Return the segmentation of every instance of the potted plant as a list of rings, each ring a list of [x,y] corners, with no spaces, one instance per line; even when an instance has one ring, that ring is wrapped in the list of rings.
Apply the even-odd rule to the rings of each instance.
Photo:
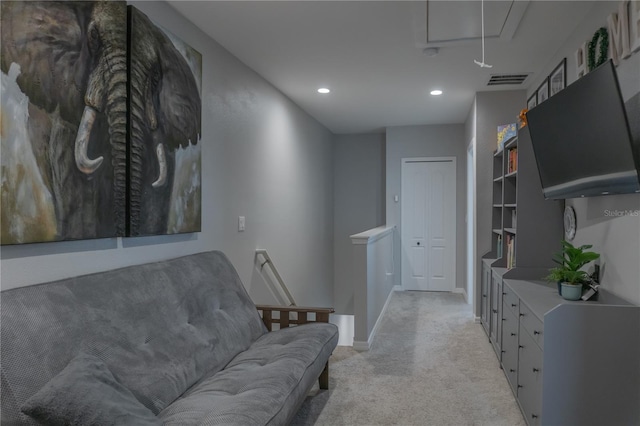
[[[577,300],[581,297],[583,287],[589,283],[590,278],[587,272],[581,269],[587,264],[599,258],[600,254],[590,251],[585,251],[593,247],[590,245],[583,245],[579,247],[575,247],[564,239],[562,242],[562,250],[554,254],[553,261],[559,265],[551,269],[549,275],[545,278],[549,281],[556,282],[558,286],[558,291],[565,299],[572,300]]]

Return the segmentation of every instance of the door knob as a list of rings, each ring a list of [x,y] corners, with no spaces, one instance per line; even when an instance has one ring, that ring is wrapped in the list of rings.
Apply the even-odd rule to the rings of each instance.
[[[417,245],[420,246],[420,242],[417,242]]]

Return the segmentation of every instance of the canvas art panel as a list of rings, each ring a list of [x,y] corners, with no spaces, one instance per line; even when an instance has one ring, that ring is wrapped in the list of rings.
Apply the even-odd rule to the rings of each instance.
[[[530,110],[536,106],[537,106],[537,93],[533,93],[531,97],[530,96],[527,102],[527,109]]]
[[[127,70],[126,66],[127,14],[125,2],[1,1],[1,46],[0,54],[1,76],[1,180],[1,244],[12,244],[123,236],[126,224],[126,146]]]
[[[131,5],[129,9],[130,41],[130,79],[129,177],[129,236],[137,236],[197,232],[201,230],[201,105],[202,61],[201,54],[174,35],[154,23],[145,15]]]

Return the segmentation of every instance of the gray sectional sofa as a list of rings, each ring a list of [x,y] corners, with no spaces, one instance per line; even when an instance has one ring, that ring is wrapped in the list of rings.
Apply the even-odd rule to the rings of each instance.
[[[241,425],[288,424],[317,379],[324,388],[328,383],[328,360],[338,341],[337,328],[332,324],[315,322],[304,308],[300,320],[290,320],[288,310],[281,315],[284,328],[269,332],[229,260],[220,252],[207,252],[174,259],[1,292],[1,421],[2,425],[27,424],[90,424]],[[271,307],[260,307],[270,328],[275,319]],[[327,320],[329,310],[318,310],[316,319]],[[303,325],[286,327],[295,322]]]

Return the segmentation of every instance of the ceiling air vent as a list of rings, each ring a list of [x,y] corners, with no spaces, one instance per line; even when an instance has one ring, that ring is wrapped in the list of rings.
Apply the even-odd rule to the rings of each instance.
[[[521,85],[525,81],[529,74],[527,73],[520,73],[518,74],[504,74],[492,75],[490,79],[487,84],[488,86],[501,85]]]

